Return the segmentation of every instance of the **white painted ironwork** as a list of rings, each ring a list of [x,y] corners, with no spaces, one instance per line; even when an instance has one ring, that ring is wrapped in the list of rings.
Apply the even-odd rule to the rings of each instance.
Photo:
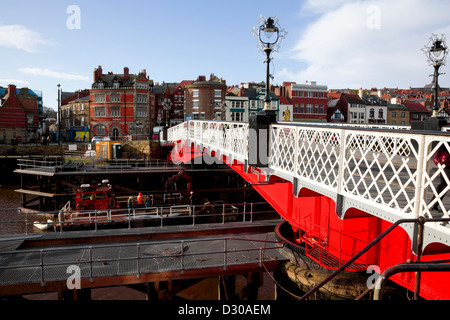
[[[444,132],[423,134],[403,126],[394,131],[395,126],[358,126],[350,124],[346,126],[334,126],[305,124],[279,123],[270,126],[270,134],[269,175],[275,175],[294,183],[294,191],[297,196],[301,188],[307,188],[328,196],[336,201],[338,214],[343,218],[347,210],[356,208],[391,222],[404,218],[415,218],[421,216],[428,218],[450,218],[450,200],[445,199],[445,195],[450,188],[450,178],[446,174],[445,166],[436,166],[432,160],[438,148],[442,146],[450,150],[450,134]],[[183,123],[176,127],[169,129],[169,140],[174,141],[187,141],[195,145],[238,160],[244,163],[248,162],[248,123],[194,120]],[[425,243],[439,241],[450,245],[450,229],[442,223],[427,223],[427,228],[431,228],[433,232],[429,233]],[[412,227],[406,232],[413,233]]]

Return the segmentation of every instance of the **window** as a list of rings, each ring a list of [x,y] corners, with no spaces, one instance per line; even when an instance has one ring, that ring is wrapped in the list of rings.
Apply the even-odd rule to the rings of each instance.
[[[138,103],[146,103],[148,102],[148,98],[146,94],[137,94],[136,101]]]
[[[117,81],[113,83],[113,88],[115,89],[119,89],[119,84],[120,86],[119,81],[118,83]]]
[[[95,107],[94,112],[95,110],[95,116],[98,117],[105,117],[106,113],[105,115],[105,107]]]
[[[147,89],[148,87],[146,83],[137,82],[136,84],[136,88],[139,89]]]
[[[221,102],[222,104],[221,100],[215,100],[214,103],[214,108],[217,109],[221,109]]]
[[[300,107],[300,113],[304,113],[304,104],[301,104]]]
[[[111,94],[110,98],[111,100],[111,102],[120,102],[120,94],[116,94],[118,93],[115,94]]]
[[[402,118],[405,117],[405,112],[401,112],[401,116]]]
[[[94,100],[96,102],[105,102],[105,95],[103,94],[96,94]]]
[[[324,114],[324,104],[321,104],[320,107],[320,113],[323,114]]]
[[[243,117],[244,113],[242,112],[232,112],[231,115],[231,120],[234,121],[243,121]]]
[[[413,117],[411,117],[415,120],[418,120],[419,119],[419,115],[417,114],[413,114]]]
[[[111,108],[111,117],[120,117],[120,106],[114,106],[112,107]]]
[[[198,98],[199,96],[199,90],[193,90],[193,96],[194,98]]]
[[[298,107],[299,109],[299,105],[297,104],[295,104],[294,107],[294,113],[298,113],[299,112]]]
[[[371,108],[369,113],[369,117],[372,118],[376,117],[375,116],[375,110],[372,108]]]
[[[148,108],[146,107],[137,107],[136,110],[136,117],[148,117]]]
[[[256,109],[257,107],[256,100],[251,100],[250,108],[252,109]]]
[[[193,103],[193,107],[194,109],[198,109],[199,107],[199,100],[194,100]]]
[[[221,97],[222,95],[222,91],[220,90],[214,90],[214,97]]]
[[[396,112],[394,110],[392,113],[392,117],[396,117]]]
[[[106,130],[104,125],[97,125],[95,128],[96,135],[104,135],[106,134]]]
[[[311,104],[307,104],[306,107],[306,113],[309,114],[313,113],[313,105]]]
[[[378,116],[379,119],[381,119],[385,116],[384,115],[383,109],[379,109]]]

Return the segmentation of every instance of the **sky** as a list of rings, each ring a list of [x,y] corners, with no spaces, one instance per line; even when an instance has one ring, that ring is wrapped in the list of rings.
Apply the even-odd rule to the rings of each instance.
[[[260,24],[260,17],[277,17],[280,26],[287,32],[277,52],[273,52],[270,72],[274,77],[271,83],[280,85],[287,80],[302,83],[314,81],[331,89],[344,88],[398,88],[421,87],[431,83],[433,70],[422,51],[432,35],[450,34],[450,1],[442,0],[267,0],[192,0],[188,1],[138,0],[119,1],[113,0],[78,1],[74,0],[6,1],[0,0],[0,86],[14,85],[42,91],[44,106],[57,109],[57,85],[60,84],[63,91],[73,91],[91,88],[94,69],[101,65],[104,72],[122,73],[126,66],[135,75],[145,68],[149,77],[156,83],[195,80],[201,75],[215,74],[229,85],[265,81],[266,68],[264,54],[257,49],[257,40],[251,32]],[[441,86],[450,87],[449,75],[441,75],[439,81]],[[440,72],[446,72],[447,66],[442,66]]]

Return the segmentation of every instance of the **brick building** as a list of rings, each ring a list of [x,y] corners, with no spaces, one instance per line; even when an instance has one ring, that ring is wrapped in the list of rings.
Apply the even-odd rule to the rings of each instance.
[[[40,138],[38,133],[39,125],[39,119],[38,100],[36,95],[31,93],[28,88],[21,88],[19,93],[15,85],[10,84],[8,87],[7,91],[1,100],[0,109],[0,129],[2,132],[0,139],[6,142],[17,141],[25,142],[37,140]]]
[[[124,67],[123,74],[115,74],[111,72],[103,74],[102,67],[100,66],[94,70],[94,81],[90,93],[90,130],[92,136],[108,136],[114,139],[122,138],[126,136],[130,136],[134,139],[146,139],[150,137],[154,123],[152,120],[155,116],[155,94],[150,90],[153,83],[148,77],[145,69],[140,72],[136,75],[129,73],[128,67]]]
[[[283,85],[276,88],[275,90],[275,94],[287,98],[288,102],[293,105],[293,122],[327,122],[327,111],[328,97],[327,86],[323,85],[319,85],[314,81],[308,81],[304,84],[298,84],[295,82],[283,82]]]
[[[225,80],[219,79],[211,73],[209,81],[207,81],[205,76],[199,76],[197,80],[192,83],[185,86],[185,115],[184,113],[185,120],[192,119],[202,119],[207,120],[218,119],[222,119],[223,106],[225,103],[225,97],[227,90],[227,88]]]

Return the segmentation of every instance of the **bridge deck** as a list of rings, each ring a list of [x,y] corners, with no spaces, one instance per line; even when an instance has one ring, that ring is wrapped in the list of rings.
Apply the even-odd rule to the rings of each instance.
[[[81,288],[88,288],[180,279],[199,278],[230,274],[241,274],[252,272],[270,271],[277,269],[280,262],[286,260],[281,250],[282,244],[276,241],[273,231],[278,220],[247,223],[223,224],[213,224],[194,226],[174,226],[150,228],[91,231],[55,233],[47,233],[40,236],[24,237],[4,237],[0,239],[0,296],[67,290],[67,281],[73,271],[68,270],[68,266],[79,268],[81,279]]]

